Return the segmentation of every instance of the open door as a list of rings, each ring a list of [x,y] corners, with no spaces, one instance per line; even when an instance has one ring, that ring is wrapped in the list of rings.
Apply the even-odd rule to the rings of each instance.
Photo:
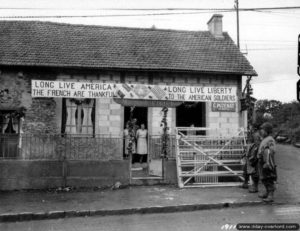
[[[162,164],[161,151],[162,147],[162,143],[161,136],[157,135],[156,136],[152,135],[150,135],[148,140],[149,148],[149,162],[148,160],[149,168],[149,177],[157,178],[161,178],[163,177],[162,168],[163,168]]]
[[[205,117],[206,113],[205,108],[205,102],[184,102],[184,103],[177,107],[176,110],[176,127],[192,127],[190,126],[199,127],[205,127],[205,122],[206,124]],[[201,131],[196,131],[199,132]]]

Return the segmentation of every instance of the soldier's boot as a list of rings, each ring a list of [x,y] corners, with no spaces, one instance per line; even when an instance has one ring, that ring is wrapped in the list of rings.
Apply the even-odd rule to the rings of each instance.
[[[266,193],[260,194],[259,193],[258,197],[265,199],[268,197],[268,192],[264,192]]]
[[[245,189],[248,189],[249,177],[250,177],[245,170],[244,168],[243,172],[244,170],[243,174],[244,180],[243,184],[238,187]]]
[[[244,189],[248,189],[248,182],[244,182],[240,187]]]
[[[253,183],[249,188],[249,193],[257,193],[258,191],[258,183],[254,182]]]
[[[264,198],[263,201],[266,202],[273,202],[274,200],[274,191],[270,191],[268,194],[267,198]]]
[[[244,189],[248,189],[249,176],[248,175],[244,175],[244,181],[242,185],[240,187]]]

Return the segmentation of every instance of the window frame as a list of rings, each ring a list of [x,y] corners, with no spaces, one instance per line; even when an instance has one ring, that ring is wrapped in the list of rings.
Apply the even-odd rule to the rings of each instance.
[[[82,100],[70,98],[63,98],[62,100],[61,131],[62,134],[67,135],[82,137],[95,137],[95,132],[96,112],[96,99],[89,98]],[[76,125],[71,125],[67,125],[67,121],[68,115],[67,110],[68,106],[67,104],[67,100],[71,100],[71,102],[75,103],[76,107],[76,113],[75,111],[76,117]],[[92,106],[87,106],[87,108],[91,108],[91,115],[90,122],[91,120],[91,125],[84,125],[82,124],[83,120],[82,120],[84,115],[83,108],[82,104],[85,104],[90,103],[90,100],[93,100]],[[66,133],[67,128],[74,126],[75,126],[76,132],[77,133]],[[92,128],[92,132],[90,133],[82,133],[82,131],[83,127]],[[77,132],[78,126],[81,131],[80,132],[80,133]],[[77,109],[81,109],[79,112],[79,118]],[[80,126],[77,124],[81,124]],[[73,107],[75,106],[70,106]]]

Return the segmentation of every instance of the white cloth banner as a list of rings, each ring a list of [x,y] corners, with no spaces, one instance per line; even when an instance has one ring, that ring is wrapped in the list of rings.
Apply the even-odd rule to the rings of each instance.
[[[117,98],[130,99],[153,100],[180,101],[191,101],[214,102],[237,102],[237,87],[224,85],[218,86],[190,86],[168,85],[149,85],[147,84],[113,83],[78,82],[64,81],[32,80],[32,97],[49,97],[72,98]]]

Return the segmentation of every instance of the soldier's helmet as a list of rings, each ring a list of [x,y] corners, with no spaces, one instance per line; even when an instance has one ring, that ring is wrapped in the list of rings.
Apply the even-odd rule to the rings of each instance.
[[[265,130],[267,134],[271,134],[273,129],[273,127],[271,123],[267,122],[264,123],[259,127],[264,130]]]

